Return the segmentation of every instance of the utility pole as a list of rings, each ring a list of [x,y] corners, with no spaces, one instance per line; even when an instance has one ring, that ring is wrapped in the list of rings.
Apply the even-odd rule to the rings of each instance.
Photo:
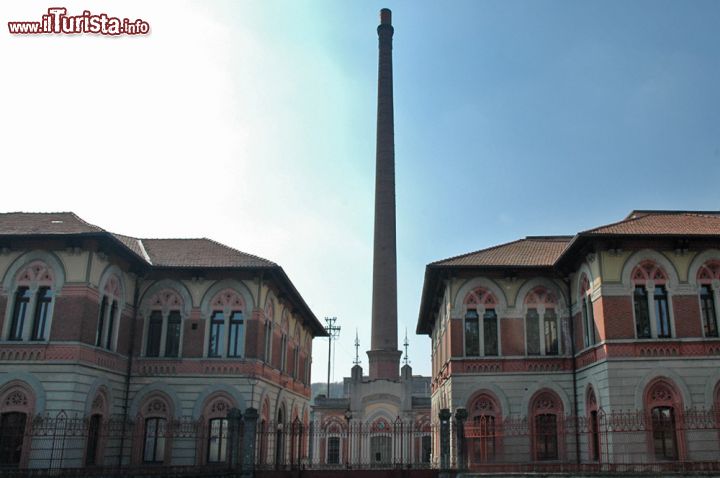
[[[327,394],[327,398],[330,398],[330,386],[331,364],[332,340],[338,337],[341,327],[334,325],[338,318],[334,317],[325,317],[326,324],[325,329],[328,334],[329,343],[328,352],[328,357]]]

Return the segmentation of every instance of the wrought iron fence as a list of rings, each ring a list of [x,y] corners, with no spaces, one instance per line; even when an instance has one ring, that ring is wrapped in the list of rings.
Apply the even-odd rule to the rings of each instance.
[[[3,476],[81,475],[92,476],[151,476],[155,474],[182,476],[231,475],[244,465],[259,470],[420,469],[438,468],[441,462],[454,469],[468,469],[480,472],[598,472],[720,471],[720,411],[693,409],[676,411],[671,408],[658,407],[651,410],[605,413],[601,410],[579,417],[544,414],[529,417],[496,417],[488,415],[471,417],[464,422],[452,418],[447,427],[436,423],[415,424],[400,420],[368,423],[341,418],[307,423],[296,420],[289,423],[253,422],[250,429],[240,421],[233,430],[231,418],[174,419],[162,424],[151,424],[148,420],[128,421],[115,417],[103,420],[92,417],[70,417],[64,412],[30,418],[5,414],[0,431],[0,465]],[[446,461],[441,461],[441,429],[450,445]],[[243,456],[250,453],[243,464]]]

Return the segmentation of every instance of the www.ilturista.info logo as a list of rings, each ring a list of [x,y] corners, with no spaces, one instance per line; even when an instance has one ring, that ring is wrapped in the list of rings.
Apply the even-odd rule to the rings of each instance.
[[[147,35],[150,31],[149,23],[141,19],[132,20],[125,18],[111,17],[104,13],[94,14],[87,10],[80,15],[67,15],[67,8],[55,7],[57,8],[48,8],[46,15],[42,15],[41,21],[17,21],[7,22],[10,34],[26,35],[39,34],[84,34],[117,35]]]

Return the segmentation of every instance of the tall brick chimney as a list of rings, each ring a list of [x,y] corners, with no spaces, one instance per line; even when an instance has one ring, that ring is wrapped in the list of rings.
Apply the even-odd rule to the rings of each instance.
[[[380,24],[377,29],[379,40],[378,93],[376,156],[375,214],[374,235],[372,318],[371,349],[368,353],[370,379],[399,380],[399,362],[401,354],[397,346],[397,285],[395,188],[392,47],[393,30],[390,9],[381,9],[380,14]]]

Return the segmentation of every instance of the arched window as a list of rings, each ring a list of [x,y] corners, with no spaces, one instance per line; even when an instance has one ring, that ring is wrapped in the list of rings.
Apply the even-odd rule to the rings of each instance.
[[[166,464],[170,461],[171,441],[172,436],[169,432],[170,422],[172,418],[172,408],[167,397],[156,394],[146,399],[137,421],[138,425],[142,427],[142,449],[139,450],[141,462],[151,464]]]
[[[181,357],[182,320],[183,300],[179,293],[172,289],[165,289],[153,295],[149,301],[149,310],[147,314],[145,356],[150,357]]]
[[[245,306],[242,296],[233,289],[226,289],[217,293],[210,303],[211,311],[208,339],[208,357],[242,357],[244,353],[244,314]]]
[[[666,272],[653,261],[643,261],[634,268],[631,274],[631,279],[634,287],[633,298],[637,338],[668,338],[672,337],[670,309],[666,285],[668,280]]]
[[[697,282],[699,286],[699,293],[704,335],[706,337],[718,337],[718,327],[717,306],[720,289],[720,261],[716,260],[711,260],[703,264],[699,269],[697,275]]]
[[[10,468],[25,467],[28,462],[30,450],[30,437],[25,433],[33,415],[35,403],[35,398],[31,388],[22,382],[14,381],[4,386],[0,391],[0,468]]]
[[[552,391],[547,390],[537,393],[531,403],[530,413],[533,439],[532,446],[534,459],[539,461],[558,460],[561,455],[563,415],[563,410],[562,403],[558,396]]]
[[[592,298],[589,281],[586,275],[583,273],[581,280],[581,284],[580,295],[582,307],[582,313],[584,336],[584,346],[587,347],[594,345],[596,342],[594,315]]]
[[[526,315],[526,355],[557,355],[561,353],[559,335],[559,321],[557,313],[557,296],[543,287],[536,287],[525,297]]]
[[[52,314],[54,293],[53,289],[54,279],[54,272],[46,263],[38,260],[23,267],[16,275],[15,288],[12,292],[13,302],[9,329],[7,333],[7,340],[20,341],[30,340],[35,341],[43,341],[49,339],[50,325]]]
[[[388,421],[384,418],[378,418],[372,422],[370,429],[370,454],[371,464],[388,464],[392,462],[392,437],[393,429]]]
[[[105,424],[109,405],[104,387],[96,393],[91,406],[88,421],[88,429],[85,453],[85,465],[88,466],[102,465],[105,441],[107,433],[103,428]]]
[[[592,386],[589,386],[586,396],[586,410],[588,422],[588,428],[589,438],[588,442],[589,446],[589,457],[591,461],[598,461],[600,456],[600,435],[599,426],[598,403]]]
[[[476,356],[497,356],[499,351],[498,326],[498,320],[496,312],[498,301],[492,293],[482,288],[477,288],[468,294],[464,302],[466,310],[464,331],[465,335],[465,355],[469,357]]]
[[[100,292],[102,296],[99,307],[99,314],[96,333],[95,346],[105,348],[109,350],[115,350],[116,344],[117,328],[119,324],[120,303],[122,302],[122,288],[120,280],[116,274],[111,274],[106,280]]]
[[[681,458],[683,447],[678,422],[682,413],[682,402],[677,391],[672,383],[664,379],[658,379],[648,385],[645,397],[646,409],[649,414],[649,421],[651,425],[651,447],[656,458],[660,460],[677,460]]]
[[[468,419],[466,426],[466,437],[469,441],[468,448],[469,458],[471,463],[485,463],[495,461],[498,452],[500,435],[499,430],[502,415],[498,404],[494,397],[488,393],[480,393],[471,403],[468,409]]]
[[[202,455],[205,457],[206,463],[223,463],[227,461],[228,455],[227,447],[228,443],[229,427],[228,412],[236,405],[234,400],[230,397],[224,394],[216,394],[207,399],[203,411],[204,426],[206,426],[206,438]]]
[[[331,417],[324,425],[323,427],[326,438],[325,455],[325,463],[329,465],[338,465],[342,463],[342,447],[341,445],[343,433],[343,426],[337,418]]]
[[[285,424],[285,408],[283,403],[279,408],[277,414],[275,441],[275,465],[281,465],[285,463],[285,432],[284,428]]]

